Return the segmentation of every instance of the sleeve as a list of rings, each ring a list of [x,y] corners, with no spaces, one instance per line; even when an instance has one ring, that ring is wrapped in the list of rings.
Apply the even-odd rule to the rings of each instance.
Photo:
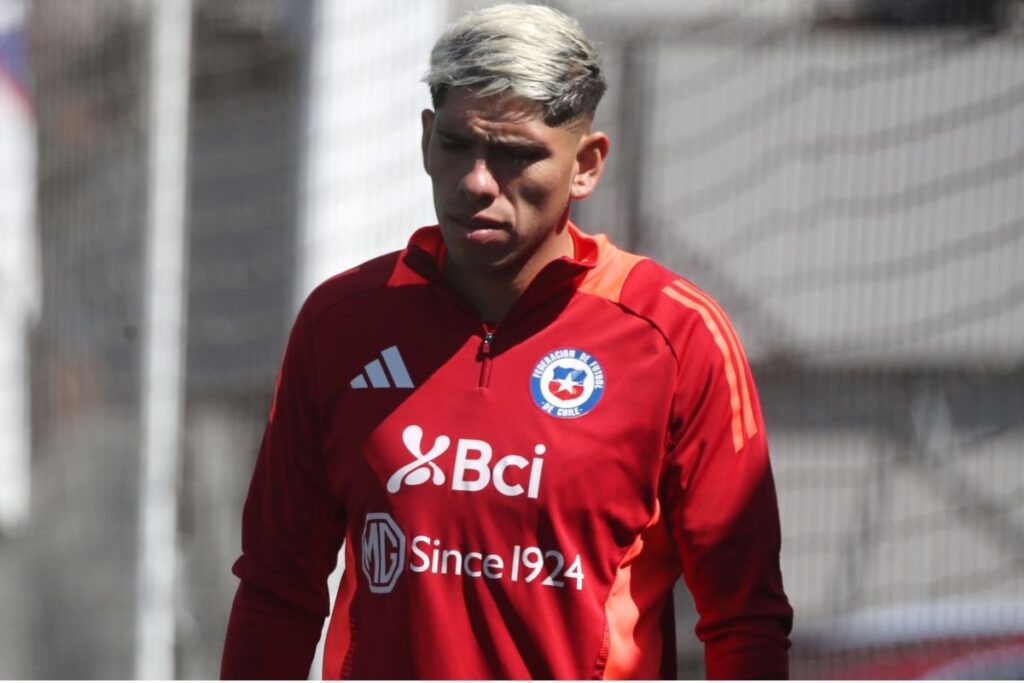
[[[242,527],[242,554],[232,568],[241,581],[230,614],[222,660],[221,677],[227,679],[306,679],[329,606],[327,578],[334,567],[346,528],[343,513],[330,492],[320,446],[314,362],[308,303],[300,313],[286,347],[265,432],[243,512]]]
[[[695,631],[705,646],[706,675],[710,679],[788,679],[788,636],[792,622],[792,610],[784,592],[779,561],[781,542],[778,508],[762,418],[751,373],[735,334],[721,310],[711,304],[700,310],[703,318],[690,327],[681,352],[668,451],[662,472],[661,493],[671,530],[683,563],[684,576],[700,616]]]

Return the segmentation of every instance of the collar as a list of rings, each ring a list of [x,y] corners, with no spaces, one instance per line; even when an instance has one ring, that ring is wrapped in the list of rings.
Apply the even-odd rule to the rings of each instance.
[[[574,256],[557,259],[546,265],[536,277],[535,282],[542,280],[556,287],[572,282],[577,285],[583,285],[605,271],[619,250],[603,235],[587,235],[570,220],[566,225],[574,243]],[[444,282],[442,276],[446,252],[446,247],[438,225],[431,225],[416,230],[411,237],[406,248],[400,253],[398,261],[388,282],[389,286],[413,285]],[[549,287],[545,285],[544,290],[550,291]]]

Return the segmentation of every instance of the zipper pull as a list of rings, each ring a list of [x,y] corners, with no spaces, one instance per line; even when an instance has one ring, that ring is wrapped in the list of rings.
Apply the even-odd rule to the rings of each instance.
[[[480,351],[481,356],[485,357],[489,357],[491,352],[491,346],[494,336],[494,331],[486,331],[481,344]]]

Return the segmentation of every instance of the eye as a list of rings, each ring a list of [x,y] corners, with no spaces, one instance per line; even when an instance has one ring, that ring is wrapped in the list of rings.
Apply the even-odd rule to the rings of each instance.
[[[528,165],[532,160],[528,155],[512,150],[510,150],[503,153],[504,157],[509,161],[517,165]]]
[[[518,166],[525,166],[531,164],[539,159],[540,155],[535,151],[527,149],[523,149],[514,147],[504,147],[499,150],[500,157],[508,162]]]
[[[453,152],[461,151],[466,149],[468,145],[466,142],[444,136],[439,136],[439,143],[441,148],[446,151]]]

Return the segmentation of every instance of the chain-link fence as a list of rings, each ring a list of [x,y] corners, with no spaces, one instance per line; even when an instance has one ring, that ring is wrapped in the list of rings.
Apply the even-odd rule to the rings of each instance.
[[[752,359],[766,415],[782,515],[784,580],[796,613],[792,674],[799,677],[1020,676],[1024,635],[1024,285],[1017,266],[1024,258],[1024,63],[1017,3],[774,2],[638,3],[565,1],[556,5],[576,15],[601,44],[611,87],[596,122],[613,136],[609,169],[596,195],[574,209],[579,224],[663,261],[713,294],[731,315]],[[175,676],[215,677],[235,580],[228,570],[238,552],[240,512],[288,327],[297,302],[317,279],[396,246],[418,225],[431,221],[428,183],[418,165],[418,112],[428,101],[419,77],[443,20],[473,2],[400,3],[195,0],[191,36],[187,205],[185,393],[179,470]],[[0,540],[0,676],[130,678],[134,669],[143,404],[146,237],[148,186],[151,3],[140,0],[34,0],[29,6],[26,40],[37,141],[36,226],[42,295],[30,336],[31,514],[27,527]],[[679,590],[678,631],[681,675],[703,672],[685,591]]]
[[[1024,128],[1024,65],[1019,26],[1005,24],[1018,8],[996,3],[917,3],[847,7],[845,15],[820,2],[801,15],[774,12],[780,4],[754,2],[691,16],[667,13],[649,20],[614,3],[568,3],[596,23],[615,26],[605,37],[622,70],[609,123],[627,143],[612,185],[615,207],[579,208],[585,225],[622,234],[639,252],[654,254],[710,291],[729,311],[751,356],[765,407],[782,512],[784,578],[796,612],[792,673],[802,677],[906,677],[932,674],[1006,676],[1024,672],[1020,646],[1024,625],[1024,465],[1020,457],[1024,426],[1024,284],[1015,265],[1024,255]],[[683,658],[699,674],[699,647],[683,641]]]

